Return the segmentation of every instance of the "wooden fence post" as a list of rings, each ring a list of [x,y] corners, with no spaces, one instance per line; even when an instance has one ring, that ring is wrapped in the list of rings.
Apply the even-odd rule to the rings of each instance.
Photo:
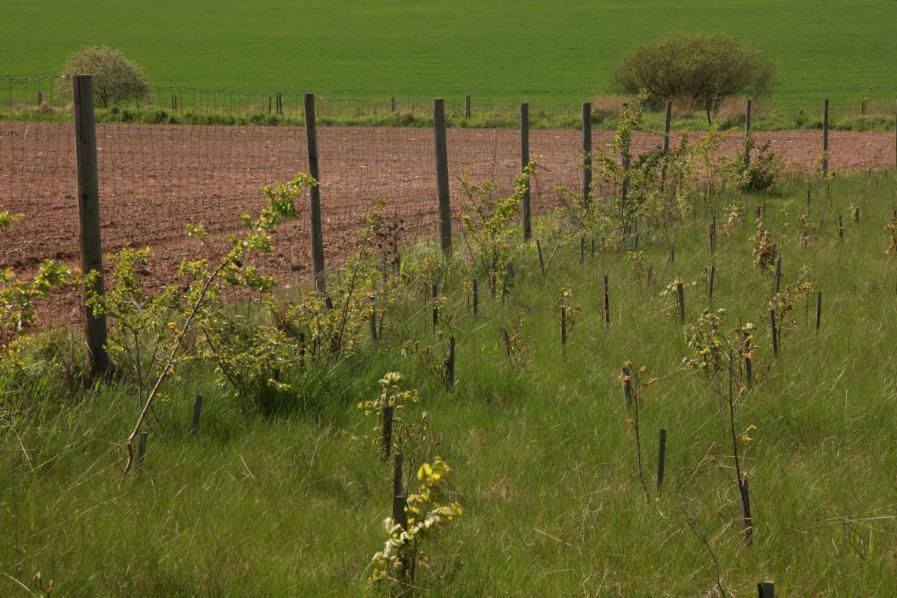
[[[582,106],[582,140],[583,162],[583,177],[582,190],[583,202],[586,206],[590,201],[590,196],[592,176],[592,163],[591,154],[592,150],[591,127],[591,103],[585,102]]]
[[[442,252],[447,256],[451,254],[452,248],[452,216],[450,203],[448,166],[444,99],[434,99],[434,122],[437,193],[439,209],[440,231],[440,244]]]
[[[320,193],[320,177],[316,137],[315,110],[315,101],[314,94],[304,94],[304,100],[305,122],[309,173],[318,184],[310,188],[309,197],[310,237],[312,265],[316,292],[324,293],[326,288],[325,278],[324,248],[321,216]]]
[[[745,118],[744,125],[745,147],[744,162],[746,168],[750,163],[750,151],[748,143],[751,136],[752,112],[752,100],[747,98],[746,105]]]
[[[434,332],[437,330],[439,315],[438,290],[438,285],[434,283],[431,286],[431,315],[432,329]]]
[[[72,79],[73,113],[76,141],[78,199],[80,234],[80,263],[83,276],[96,271],[96,276],[91,283],[90,290],[102,296],[104,291],[97,153],[92,77],[88,75],[74,75]],[[92,308],[85,306],[86,327],[85,331],[92,373],[99,376],[108,371],[110,364],[106,346],[108,335],[106,315],[94,315]]]
[[[472,115],[472,111],[471,96],[466,94],[465,99],[465,119],[470,119]]]
[[[759,598],[774,598],[775,596],[774,582],[770,581],[764,581],[757,584]]]
[[[529,120],[528,103],[521,103],[520,108],[520,144],[521,170],[525,169],[529,163],[530,159],[529,148]],[[523,227],[524,241],[529,241],[532,235],[531,224],[531,206],[530,187],[527,183],[527,188],[523,200]]]
[[[829,134],[829,100],[825,98],[823,109],[823,146],[822,169],[823,176],[827,175],[828,169]]]

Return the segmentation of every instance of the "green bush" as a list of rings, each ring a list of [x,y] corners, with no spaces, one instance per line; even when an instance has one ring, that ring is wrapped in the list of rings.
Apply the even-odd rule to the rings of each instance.
[[[730,36],[683,33],[675,33],[637,47],[624,57],[615,70],[614,77],[624,92],[631,94],[646,92],[649,105],[659,109],[666,100],[684,100],[705,111],[709,120],[712,113],[723,99],[737,94],[764,95],[771,89],[775,70],[773,64],[763,56]]]
[[[99,106],[104,107],[130,100],[140,100],[149,94],[149,84],[141,67],[124,56],[120,51],[103,46],[85,48],[68,57],[64,70],[64,76],[87,74],[93,75],[94,94]]]

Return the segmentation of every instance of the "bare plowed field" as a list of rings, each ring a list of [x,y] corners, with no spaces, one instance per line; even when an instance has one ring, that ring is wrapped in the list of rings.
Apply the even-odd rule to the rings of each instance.
[[[152,247],[157,260],[149,276],[161,282],[170,279],[179,260],[198,251],[183,235],[184,224],[202,222],[219,241],[236,229],[237,216],[263,206],[262,185],[286,180],[306,166],[305,132],[303,128],[133,125],[99,125],[97,130],[104,251],[111,252],[125,246]],[[326,255],[329,262],[336,262],[350,250],[365,216],[379,199],[385,201],[388,209],[404,217],[411,233],[436,232],[436,209],[432,130],[421,129],[350,128],[330,127],[318,130]],[[78,233],[73,129],[70,124],[0,122],[0,209],[22,214],[22,220],[0,238],[0,265],[24,272],[46,257],[76,263]],[[519,169],[518,138],[515,130],[453,129],[447,134],[453,199],[460,196],[462,175],[473,181],[509,183]],[[558,202],[557,185],[579,188],[581,132],[573,130],[532,130],[529,151],[540,167],[533,189],[534,208],[537,212]],[[894,134],[832,132],[829,167],[835,171],[884,168],[894,165]],[[289,282],[303,276],[309,267],[307,223],[301,219],[280,229],[276,251],[267,261],[268,268]],[[788,167],[805,170],[817,169],[821,148],[821,131],[783,131],[757,134],[758,142],[767,141]],[[659,135],[637,134],[633,145],[636,154],[661,144]],[[723,143],[723,152],[738,152],[742,136],[735,134]],[[598,148],[611,143],[611,132],[595,133],[592,146]],[[57,306],[64,319],[77,312],[75,299]]]

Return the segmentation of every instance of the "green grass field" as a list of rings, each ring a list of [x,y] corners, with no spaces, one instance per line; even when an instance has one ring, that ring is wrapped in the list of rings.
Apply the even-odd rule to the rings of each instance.
[[[368,561],[382,543],[381,522],[390,509],[390,467],[380,462],[372,442],[358,439],[374,425],[355,408],[356,402],[377,396],[377,380],[385,371],[400,370],[424,398],[408,415],[428,411],[439,454],[454,468],[450,485],[466,511],[432,548],[431,595],[718,595],[718,591],[750,596],[759,580],[773,579],[781,595],[886,595],[897,587],[896,388],[893,338],[897,335],[897,259],[883,254],[888,241],[882,230],[894,205],[894,173],[836,179],[830,188],[815,180],[809,207],[805,181],[789,181],[771,195],[744,197],[745,220],[719,239],[714,299],[707,296],[709,209],[698,204],[698,212],[667,230],[642,228],[640,245],[654,273],[650,284],[623,253],[589,255],[579,264],[577,239],[562,247],[542,275],[532,244],[516,249],[516,282],[505,303],[481,293],[481,315],[468,316],[465,293],[454,275],[446,277],[442,316],[458,339],[457,386],[448,393],[417,357],[399,351],[403,340],[442,347],[445,339],[433,335],[423,285],[410,293],[389,320],[382,346],[305,376],[290,412],[269,418],[223,397],[205,368],[184,372],[180,382],[168,386],[151,428],[143,472],[122,477],[122,445],[138,409],[133,386],[114,384],[68,398],[49,377],[36,380],[34,404],[8,404],[0,419],[0,594],[17,596],[37,572],[62,595],[353,595],[365,591]],[[755,322],[754,386],[738,404],[736,427],[753,438],[738,444],[750,484],[754,523],[753,546],[744,545],[729,436],[718,398],[697,374],[679,370],[689,352],[684,333],[704,309],[727,308],[726,331],[742,322]],[[767,308],[774,277],[751,266],[752,215],[760,204],[783,259],[783,287],[806,278],[824,293],[821,329],[816,333],[814,301],[796,303],[778,359],[771,355]],[[648,500],[637,475],[635,438],[617,374],[626,359],[646,365],[657,381],[642,391],[640,427]],[[523,314],[522,337],[532,350],[529,369],[509,367],[499,334]],[[555,296],[566,285],[582,311],[562,351]],[[675,277],[686,282],[686,323],[677,322],[675,303],[659,291]],[[664,491],[654,491],[659,428],[670,431]],[[188,433],[193,396],[206,395],[202,427],[195,438]],[[610,279],[611,327],[602,324],[602,274]],[[805,213],[814,230],[805,248],[798,233],[798,218]],[[842,241],[837,233],[838,216],[846,222]]]
[[[863,96],[887,100],[888,107],[897,94],[896,48],[892,41],[897,4],[890,0],[753,0],[619,1],[583,0],[506,2],[475,0],[401,2],[397,0],[300,0],[260,0],[256,2],[221,0],[211,11],[206,3],[157,0],[153,2],[56,0],[45,2],[6,0],[0,24],[0,75],[58,74],[67,55],[83,45],[106,44],[118,48],[143,65],[155,84],[260,91],[312,91],[331,98],[387,101],[389,97],[424,99],[440,96],[458,98],[469,93],[479,102],[528,100],[537,108],[576,107],[584,99],[613,92],[610,71],[620,56],[632,46],[674,29],[735,34],[768,54],[779,65],[780,81],[770,104],[780,109],[816,111],[823,96],[832,98],[835,110],[850,104],[855,110]]]

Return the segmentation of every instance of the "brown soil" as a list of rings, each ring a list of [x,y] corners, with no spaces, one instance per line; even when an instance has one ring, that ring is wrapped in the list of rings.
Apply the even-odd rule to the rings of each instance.
[[[184,225],[201,221],[220,243],[237,228],[238,215],[257,211],[264,203],[261,185],[284,181],[306,168],[304,128],[131,125],[99,125],[97,133],[104,251],[111,252],[126,246],[150,246],[156,255],[150,278],[160,282],[172,279],[178,261],[201,251],[183,236]],[[326,127],[318,130],[326,258],[331,265],[351,251],[365,216],[378,200],[384,199],[388,210],[403,216],[411,233],[426,234],[437,229],[432,130]],[[71,124],[0,122],[0,209],[22,214],[22,220],[0,238],[0,266],[27,272],[46,257],[76,263],[78,239],[74,139]],[[452,197],[459,197],[461,174],[477,183],[493,180],[508,184],[519,170],[517,133],[513,130],[453,129],[448,134]],[[557,203],[559,184],[576,190],[580,185],[579,154],[581,132],[573,130],[532,130],[530,150],[540,169],[532,191],[535,212]],[[894,165],[895,141],[891,133],[831,132],[830,169],[837,172],[885,168]],[[302,219],[287,224],[277,234],[276,251],[264,260],[266,267],[288,284],[304,277],[309,267],[307,223]],[[805,171],[816,169],[821,151],[821,131],[782,131],[755,134],[759,143],[767,141],[788,167]],[[78,293],[63,293],[41,312],[52,321],[78,319]],[[632,149],[635,155],[660,144],[661,136],[644,133],[636,135]],[[742,136],[734,134],[723,143],[723,152],[737,153]],[[595,133],[593,148],[609,146],[613,133]]]

